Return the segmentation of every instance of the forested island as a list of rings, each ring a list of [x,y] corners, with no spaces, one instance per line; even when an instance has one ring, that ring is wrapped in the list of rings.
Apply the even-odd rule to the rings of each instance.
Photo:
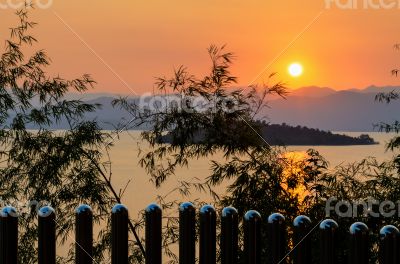
[[[267,124],[263,123],[261,127],[262,135],[267,142],[272,145],[326,145],[330,146],[341,145],[367,145],[380,144],[376,141],[367,134],[363,134],[358,137],[352,137],[347,135],[335,134],[329,131],[325,131],[317,129],[300,126],[291,126],[284,123],[282,124]]]
[[[310,128],[303,126],[291,126],[285,123],[281,124],[271,124],[264,122],[257,122],[259,134],[264,139],[258,143],[262,144],[265,142],[272,146],[282,146],[295,145],[299,146],[303,145],[316,146],[322,145],[331,146],[356,145],[369,145],[380,144],[367,134],[362,134],[358,137],[353,137],[342,134],[335,134],[330,131],[325,131],[318,129]],[[207,138],[207,133],[213,133],[213,132],[202,130],[191,136],[186,137],[186,142],[190,141],[194,143],[199,144],[206,142],[205,138]],[[168,143],[176,142],[174,135],[176,131],[168,134],[160,138],[159,142]],[[253,136],[256,136],[255,132]]]

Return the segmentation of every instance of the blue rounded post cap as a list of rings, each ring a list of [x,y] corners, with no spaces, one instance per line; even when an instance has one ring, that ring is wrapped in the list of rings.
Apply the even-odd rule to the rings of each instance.
[[[333,230],[338,228],[339,227],[337,223],[337,222],[332,219],[327,219],[323,221],[320,224],[319,228],[322,230]]]
[[[359,234],[364,234],[368,233],[369,229],[367,225],[365,223],[361,222],[356,222],[351,225],[349,231],[350,229],[350,234],[354,235]]]
[[[382,228],[381,227],[380,234],[380,238],[383,239],[387,238],[388,237],[395,237],[400,235],[400,232],[398,228],[392,225],[387,225]]]
[[[92,208],[88,205],[86,204],[82,204],[76,208],[76,213],[79,214],[84,214],[82,213],[90,212],[90,213],[92,212]]]
[[[281,224],[285,222],[285,218],[282,214],[278,213],[273,213],[275,214],[271,214],[268,218],[268,223],[271,224],[276,223]]]
[[[187,202],[180,204],[179,209],[181,211],[191,211],[195,210],[195,206],[190,202]]]
[[[238,212],[236,208],[232,207],[225,207],[222,211],[222,217],[226,218],[227,217],[237,216],[238,214]]]
[[[154,203],[150,204],[150,205],[146,207],[145,212],[147,213],[158,212],[162,211],[161,207],[157,204],[155,203]]]
[[[112,213],[114,214],[124,212],[128,212],[128,208],[125,205],[121,204],[116,204],[112,209]]]
[[[1,210],[0,215],[0,216],[5,218],[8,217],[18,217],[18,213],[16,209],[17,208],[15,208],[11,206],[6,206]]]
[[[41,208],[40,209],[38,213],[39,217],[47,217],[51,215],[55,215],[55,211],[52,207],[48,206],[45,206]]]
[[[261,215],[258,211],[252,210],[251,210],[247,212],[246,213],[244,217],[244,220],[247,221],[255,220],[259,220],[261,219]]]
[[[294,219],[293,224],[294,227],[303,227],[311,225],[311,223],[312,223],[310,218],[309,217],[304,215],[299,215],[301,216],[298,216]]]
[[[200,214],[206,214],[215,213],[215,208],[211,205],[204,205],[200,210]]]

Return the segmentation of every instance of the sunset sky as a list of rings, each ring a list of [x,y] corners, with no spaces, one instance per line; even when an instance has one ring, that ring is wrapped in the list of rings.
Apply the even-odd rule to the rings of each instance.
[[[32,19],[40,24],[33,34],[41,41],[37,47],[46,49],[53,62],[52,66],[48,69],[51,74],[61,74],[69,78],[90,72],[98,83],[94,92],[106,92],[126,94],[152,92],[154,77],[171,73],[174,68],[184,64],[196,75],[204,74],[210,66],[206,51],[210,44],[227,44],[228,50],[233,51],[237,57],[232,71],[239,79],[239,85],[249,85],[265,68],[265,74],[257,78],[255,82],[263,82],[270,73],[277,72],[276,80],[283,81],[293,88],[312,85],[331,87],[337,89],[362,88],[371,85],[399,85],[400,81],[391,75],[390,71],[400,64],[400,53],[393,50],[393,45],[400,41],[400,8],[384,9],[340,9],[333,5],[329,10],[324,0],[267,0],[239,0],[223,1],[219,0],[187,1],[178,0],[156,1],[120,0],[116,1],[96,0],[55,0],[50,8],[32,10]],[[8,28],[16,23],[13,9],[0,9],[0,41],[4,40],[8,33]],[[303,74],[296,78],[289,75],[287,68],[293,62],[301,63],[304,69]],[[0,0],[2,4],[8,1]]]

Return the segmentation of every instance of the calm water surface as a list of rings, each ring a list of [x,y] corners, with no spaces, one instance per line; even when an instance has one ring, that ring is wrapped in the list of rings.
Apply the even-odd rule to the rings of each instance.
[[[123,203],[129,207],[130,215],[133,219],[149,204],[156,201],[158,195],[162,196],[170,193],[166,200],[193,201],[198,198],[207,202],[212,202],[212,200],[208,195],[199,193],[194,193],[189,197],[183,197],[179,194],[175,192],[171,192],[177,185],[179,180],[188,180],[196,177],[200,179],[205,179],[210,173],[210,166],[211,160],[223,161],[222,155],[215,155],[211,158],[191,161],[188,168],[179,169],[174,176],[169,179],[161,188],[157,189],[150,181],[144,169],[138,165],[139,157],[139,149],[146,151],[146,144],[140,140],[140,131],[123,132],[119,138],[115,140],[114,145],[109,152],[112,163],[112,180],[116,190],[121,190],[126,189],[123,199]],[[330,163],[331,166],[358,161],[368,156],[377,158],[381,161],[391,158],[393,154],[385,151],[385,145],[393,135],[380,133],[368,133],[377,141],[381,143],[379,145],[359,146],[289,146],[287,150],[297,152],[303,152],[311,148],[318,150]],[[58,249],[58,254],[65,256],[68,248],[64,246]],[[221,186],[215,191],[222,193],[225,186]],[[344,133],[353,136],[358,136],[363,133]],[[72,238],[68,240],[67,245],[74,240]],[[100,227],[96,225],[95,232]],[[172,251],[177,251],[175,246]]]
[[[125,192],[124,202],[134,214],[145,208],[148,204],[155,201],[157,195],[164,195],[170,192],[173,188],[177,186],[178,181],[182,179],[188,180],[195,177],[203,179],[210,174],[210,166],[211,158],[191,161],[188,168],[179,169],[176,174],[165,183],[160,189],[156,189],[150,181],[143,168],[138,165],[139,157],[139,148],[145,149],[145,144],[141,143],[139,131],[131,131],[123,133],[119,139],[115,141],[115,145],[110,152],[112,163],[113,181],[117,188],[124,188],[128,181],[131,181]],[[305,151],[310,148],[316,149],[329,161],[331,166],[358,161],[366,157],[375,157],[382,161],[391,158],[394,154],[385,151],[385,145],[394,134],[374,133],[368,134],[381,144],[377,145],[359,146],[289,146],[288,151]],[[197,193],[192,195],[191,200],[198,198],[208,201],[212,200],[206,195]],[[179,194],[173,193],[168,197],[172,199],[184,200],[189,198],[183,198]],[[344,133],[353,136],[358,136],[363,133],[351,132],[335,132],[340,134]],[[211,160],[223,161],[222,155],[214,155]],[[222,191],[223,187],[216,191]]]

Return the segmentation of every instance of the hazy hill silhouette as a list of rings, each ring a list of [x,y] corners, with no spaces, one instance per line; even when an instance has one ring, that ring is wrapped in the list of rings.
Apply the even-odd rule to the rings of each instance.
[[[291,97],[295,96],[298,97],[310,97],[315,98],[327,96],[328,96],[333,94],[337,92],[334,89],[326,87],[310,86],[306,87],[304,87],[291,91],[290,94]]]
[[[271,109],[266,113],[271,123],[285,123],[296,126],[298,125],[334,131],[373,131],[373,125],[381,121],[390,123],[397,119],[400,108],[400,104],[395,102],[391,104],[386,104],[375,102],[375,95],[380,92],[387,92],[400,88],[396,87],[378,87],[372,86],[362,90],[357,90],[335,91],[331,94],[318,96],[297,96],[295,92],[290,95],[287,100],[279,99],[271,101]]]
[[[306,126],[310,128],[317,128],[322,130],[335,131],[373,131],[373,124],[383,121],[391,123],[398,118],[398,113],[400,113],[400,104],[394,102],[391,104],[386,104],[375,102],[375,95],[380,92],[389,92],[400,88],[391,86],[383,87],[370,86],[364,89],[351,89],[343,91],[336,91],[330,88],[324,87],[311,86],[302,88],[292,91],[287,99],[272,98],[270,102],[271,108],[267,109],[260,116],[268,118],[267,122],[279,124],[284,123],[294,126]],[[96,119],[100,121],[103,129],[113,129],[119,123],[129,122],[131,116],[123,110],[113,108],[110,103],[118,95],[101,93],[101,94],[92,93],[87,95],[69,94],[67,99],[83,99],[91,103],[98,103],[102,105],[102,108],[86,116],[89,119]],[[67,123],[62,121],[56,128],[62,129],[67,127]],[[131,100],[139,100],[138,98],[132,97]]]

